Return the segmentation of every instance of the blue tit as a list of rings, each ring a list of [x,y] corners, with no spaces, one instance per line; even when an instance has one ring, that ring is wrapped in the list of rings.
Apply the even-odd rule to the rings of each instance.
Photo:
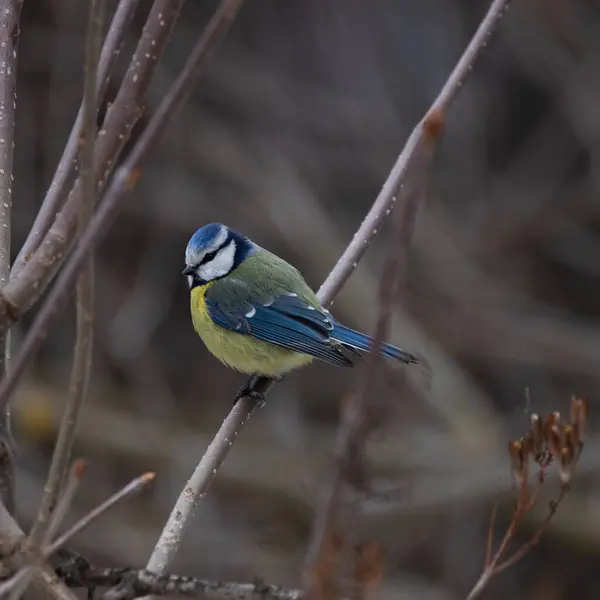
[[[182,273],[188,278],[191,300],[191,312],[194,328],[210,352],[223,363],[241,372],[278,380],[289,371],[308,364],[315,358],[340,367],[352,367],[354,359],[362,352],[368,352],[372,346],[372,338],[342,325],[323,307],[298,270],[284,260],[259,246],[246,237],[222,224],[214,223],[199,228],[190,239],[185,252],[185,267]],[[419,363],[415,356],[389,344],[382,344],[381,355],[405,363]],[[255,396],[249,388],[241,388],[236,399],[248,393]]]

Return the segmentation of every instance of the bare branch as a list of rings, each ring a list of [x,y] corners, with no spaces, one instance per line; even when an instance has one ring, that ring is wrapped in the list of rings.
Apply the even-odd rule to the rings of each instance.
[[[91,366],[93,343],[94,283],[94,257],[90,257],[76,285],[77,335],[68,398],[64,412],[39,511],[28,540],[30,546],[37,547],[45,538],[47,529],[50,523],[49,516],[54,507],[68,470],[80,412],[86,397]],[[96,120],[98,109],[97,91],[98,57],[102,36],[104,0],[91,0],[86,37],[83,100],[83,141],[80,158],[82,186],[82,196],[78,222],[78,230],[79,236],[85,231],[95,207],[94,144],[96,137]]]
[[[56,567],[57,576],[70,588],[86,588],[90,593],[101,587],[113,588],[97,596],[105,600],[130,600],[150,594],[163,597],[195,597],[211,600],[301,600],[304,595],[301,590],[288,589],[258,581],[251,583],[220,582],[175,575],[159,576],[143,569],[123,568],[106,568],[94,566],[83,557],[70,551],[61,551],[59,555],[68,557]]]
[[[23,0],[0,0],[0,7],[0,222],[0,289],[4,289],[9,279],[11,242],[11,214],[12,202],[14,139],[16,100],[17,58],[19,34],[19,23]],[[5,439],[0,440],[0,498],[10,512],[14,512],[14,466],[9,446],[10,434],[10,409],[7,405],[0,415],[0,429]],[[10,350],[10,335],[6,332],[0,335],[0,378],[7,372]]]
[[[183,0],[155,0],[147,20],[142,35],[116,98],[108,111],[96,143],[96,175],[98,192],[103,188],[114,164],[142,111],[141,104],[156,63],[168,42],[169,36],[179,14]],[[30,308],[59,269],[72,242],[81,203],[81,179],[79,179],[65,204],[33,258],[26,265],[19,276],[11,279],[0,298],[5,304],[0,303],[0,332],[13,320]],[[5,406],[27,362],[46,333],[45,327],[37,330],[31,329],[9,375],[3,379],[0,385],[0,406]],[[66,295],[62,297],[61,303],[65,302]],[[2,318],[2,305],[5,310]]]
[[[17,276],[38,247],[64,202],[73,183],[76,170],[79,141],[82,136],[84,107],[83,102],[77,115],[62,156],[46,195],[28,236],[14,262],[10,275],[12,277]],[[134,15],[140,0],[120,0],[114,15],[102,48],[98,66],[97,88],[97,99],[99,104],[103,98],[109,85],[114,66],[117,60],[130,23]]]
[[[455,97],[471,71],[474,63],[508,5],[509,0],[494,0],[487,14],[440,93],[424,117],[414,129],[381,191],[353,239],[320,288],[317,295],[323,305],[328,305],[335,297],[362,258],[371,240],[377,233],[381,224],[394,208],[398,191],[412,174],[412,166],[418,166],[417,173],[424,166],[414,159],[419,148],[425,151],[437,140],[443,125],[444,112]],[[235,439],[253,412],[255,404],[251,398],[241,398],[225,420],[180,496],[166,524],[147,565],[148,570],[164,574],[173,560],[183,536],[189,525],[196,505],[206,492],[217,470],[226,457]],[[254,389],[266,394],[274,384],[274,380],[259,378],[251,381]]]

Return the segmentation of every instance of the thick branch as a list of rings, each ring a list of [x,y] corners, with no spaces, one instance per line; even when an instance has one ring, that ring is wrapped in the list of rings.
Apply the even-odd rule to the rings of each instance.
[[[56,569],[57,577],[71,588],[83,588],[93,593],[97,588],[104,587],[112,588],[99,596],[104,600],[130,600],[150,594],[165,597],[195,597],[210,600],[301,600],[303,593],[299,590],[292,590],[260,582],[250,583],[221,582],[174,575],[158,576],[148,571],[129,568],[100,568],[91,564],[84,558],[68,551],[59,553],[68,560],[60,563]]]
[[[16,101],[17,57],[19,34],[19,23],[23,0],[0,0],[0,7],[0,289],[4,289],[9,279],[11,247],[11,215],[12,201],[14,140]],[[14,466],[8,443],[10,439],[10,410],[8,405],[0,415],[0,428],[4,438],[0,442],[0,497],[10,512],[14,512]],[[0,336],[0,376],[4,376],[8,368],[10,337],[6,332]]]

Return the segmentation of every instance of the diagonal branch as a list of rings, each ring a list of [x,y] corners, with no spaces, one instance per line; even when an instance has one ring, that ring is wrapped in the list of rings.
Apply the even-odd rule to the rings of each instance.
[[[10,276],[15,277],[20,273],[26,263],[33,255],[63,204],[73,183],[76,170],[78,146],[83,129],[83,118],[84,107],[82,102],[60,161],[46,195],[28,236],[14,262]],[[98,66],[97,89],[98,104],[103,99],[109,84],[113,69],[116,63],[129,26],[134,15],[140,0],[120,0],[114,15],[102,48]]]
[[[109,176],[135,124],[142,115],[144,98],[156,64],[167,44],[182,7],[184,0],[155,0],[138,44],[115,100],[108,110],[97,140],[95,174],[98,193],[104,188]],[[3,298],[13,318],[17,318],[32,307],[42,294],[61,266],[74,240],[82,194],[82,181],[79,177],[65,204],[37,250],[18,276],[11,278],[3,293]],[[0,313],[0,332],[7,323]]]
[[[382,223],[394,208],[397,196],[402,187],[412,175],[414,166],[422,168],[417,159],[420,148],[426,149],[438,139],[444,124],[444,114],[469,76],[475,62],[501,18],[511,0],[494,0],[481,24],[437,97],[423,118],[413,130],[378,196],[352,240],[316,294],[324,305],[330,304],[350,276],[365,253],[370,242],[377,233]],[[164,573],[172,563],[185,532],[189,526],[195,508],[208,489],[218,469],[226,457],[236,438],[255,409],[254,401],[247,397],[240,400],[225,419],[175,504],[147,565],[148,570],[158,573]],[[271,380],[262,377],[253,388],[266,394],[275,383]]]
[[[142,35],[116,98],[108,112],[96,142],[96,164],[95,171],[97,192],[105,186],[106,180],[134,125],[141,115],[141,104],[156,63],[166,45],[184,0],[155,0],[147,20]],[[39,248],[18,277],[10,280],[0,298],[0,333],[12,319],[16,319],[34,303],[59,268],[72,242],[81,200],[81,181],[79,178],[66,203]],[[0,407],[5,406],[27,363],[46,333],[44,325],[38,329],[32,328],[10,372],[0,383]],[[61,292],[61,298],[51,311],[61,310],[66,297]],[[92,249],[88,245],[86,253]]]
[[[94,257],[90,257],[77,283],[76,292],[77,333],[68,399],[63,415],[39,511],[31,531],[28,543],[33,547],[39,546],[44,539],[50,523],[50,514],[54,507],[67,473],[80,412],[86,396],[91,368],[93,341],[94,285]],[[97,91],[98,57],[102,36],[102,28],[104,8],[104,0],[91,0],[86,38],[84,87],[83,94],[83,142],[80,161],[82,184],[82,200],[79,213],[78,232],[80,236],[85,230],[93,213],[95,205],[94,144],[96,136],[96,120],[98,109]]]

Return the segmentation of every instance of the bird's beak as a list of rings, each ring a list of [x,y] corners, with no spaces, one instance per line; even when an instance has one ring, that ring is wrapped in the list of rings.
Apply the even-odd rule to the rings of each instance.
[[[192,266],[187,266],[183,269],[182,274],[182,275],[187,276],[193,275],[195,271],[194,267]]]

